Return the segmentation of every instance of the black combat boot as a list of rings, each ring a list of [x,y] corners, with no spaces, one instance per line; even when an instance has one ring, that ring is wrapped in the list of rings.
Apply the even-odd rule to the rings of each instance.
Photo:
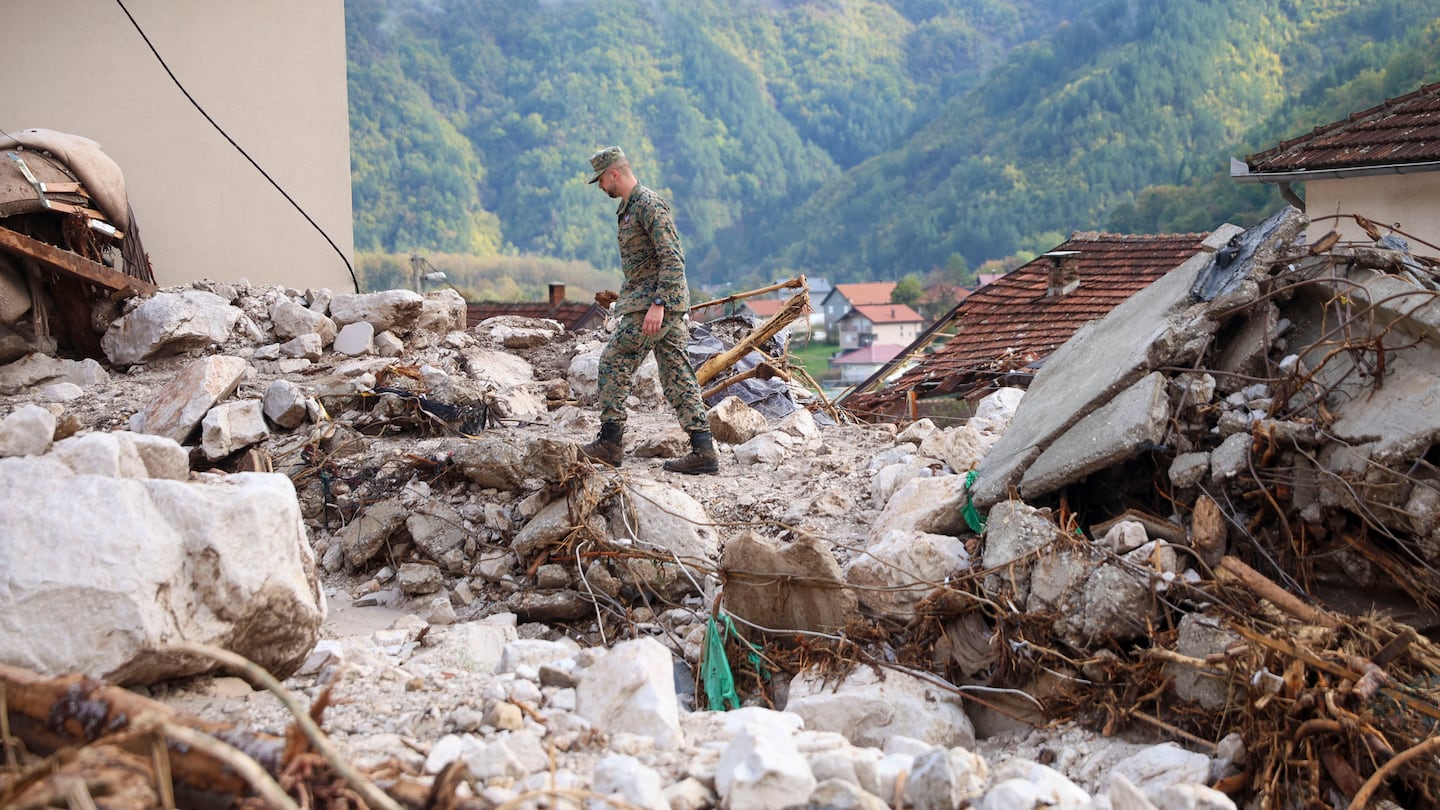
[[[718,456],[714,448],[712,434],[708,431],[695,431],[690,433],[691,451],[687,456],[665,462],[663,466],[664,470],[689,474],[709,474],[718,472]]]
[[[598,437],[593,442],[580,446],[580,452],[583,457],[594,460],[600,461],[612,467],[618,468],[622,464],[623,454],[623,426],[613,423],[602,422]]]

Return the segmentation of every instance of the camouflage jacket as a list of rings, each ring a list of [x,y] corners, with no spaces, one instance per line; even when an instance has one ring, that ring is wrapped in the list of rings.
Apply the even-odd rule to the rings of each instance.
[[[617,210],[619,249],[624,279],[615,308],[616,315],[645,311],[656,298],[662,300],[668,314],[687,312],[690,303],[683,250],[669,204],[651,189],[637,184]]]

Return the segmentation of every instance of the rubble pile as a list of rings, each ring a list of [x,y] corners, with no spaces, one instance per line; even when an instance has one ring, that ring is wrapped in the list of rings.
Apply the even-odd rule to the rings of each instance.
[[[291,792],[417,807],[930,807],[1201,808],[1435,804],[1440,652],[1430,640],[1440,539],[1440,476],[1436,470],[1434,264],[1397,245],[1310,247],[1298,241],[1304,220],[1289,210],[1251,229],[1218,232],[1210,249],[1081,331],[1046,363],[1028,390],[995,389],[963,424],[872,425],[829,418],[808,392],[772,375],[761,399],[715,390],[709,417],[723,456],[720,475],[689,478],[660,470],[688,444],[663,402],[652,362],[639,373],[623,466],[591,466],[576,454],[599,426],[593,407],[603,332],[568,333],[554,321],[498,317],[467,328],[464,303],[454,292],[346,294],[207,282],[129,300],[101,339],[108,363],[21,352],[0,366],[0,480],[10,494],[0,568],[0,678],[9,705],[6,754],[103,745],[99,728],[151,715],[164,735],[247,729],[254,759]],[[277,693],[305,695],[340,757],[284,739],[296,717]],[[38,801],[69,788],[15,765],[0,773],[0,797]],[[284,683],[256,692],[212,648],[238,652]],[[123,770],[152,774],[153,764],[120,747]],[[183,757],[171,773],[180,792],[192,767]]]

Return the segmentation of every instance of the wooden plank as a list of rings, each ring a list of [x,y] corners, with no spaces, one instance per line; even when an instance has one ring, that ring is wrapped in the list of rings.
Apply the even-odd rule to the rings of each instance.
[[[86,259],[78,255],[30,238],[4,227],[0,227],[0,250],[39,261],[48,270],[79,280],[99,285],[113,291],[127,291],[133,294],[146,295],[154,294],[159,289],[156,285],[124,274],[97,262]]]

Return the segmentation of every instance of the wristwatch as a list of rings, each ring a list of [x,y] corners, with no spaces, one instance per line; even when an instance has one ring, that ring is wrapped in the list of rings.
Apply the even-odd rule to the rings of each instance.
[[[652,300],[653,305],[658,306],[664,308],[664,303],[662,299],[657,297]]]

